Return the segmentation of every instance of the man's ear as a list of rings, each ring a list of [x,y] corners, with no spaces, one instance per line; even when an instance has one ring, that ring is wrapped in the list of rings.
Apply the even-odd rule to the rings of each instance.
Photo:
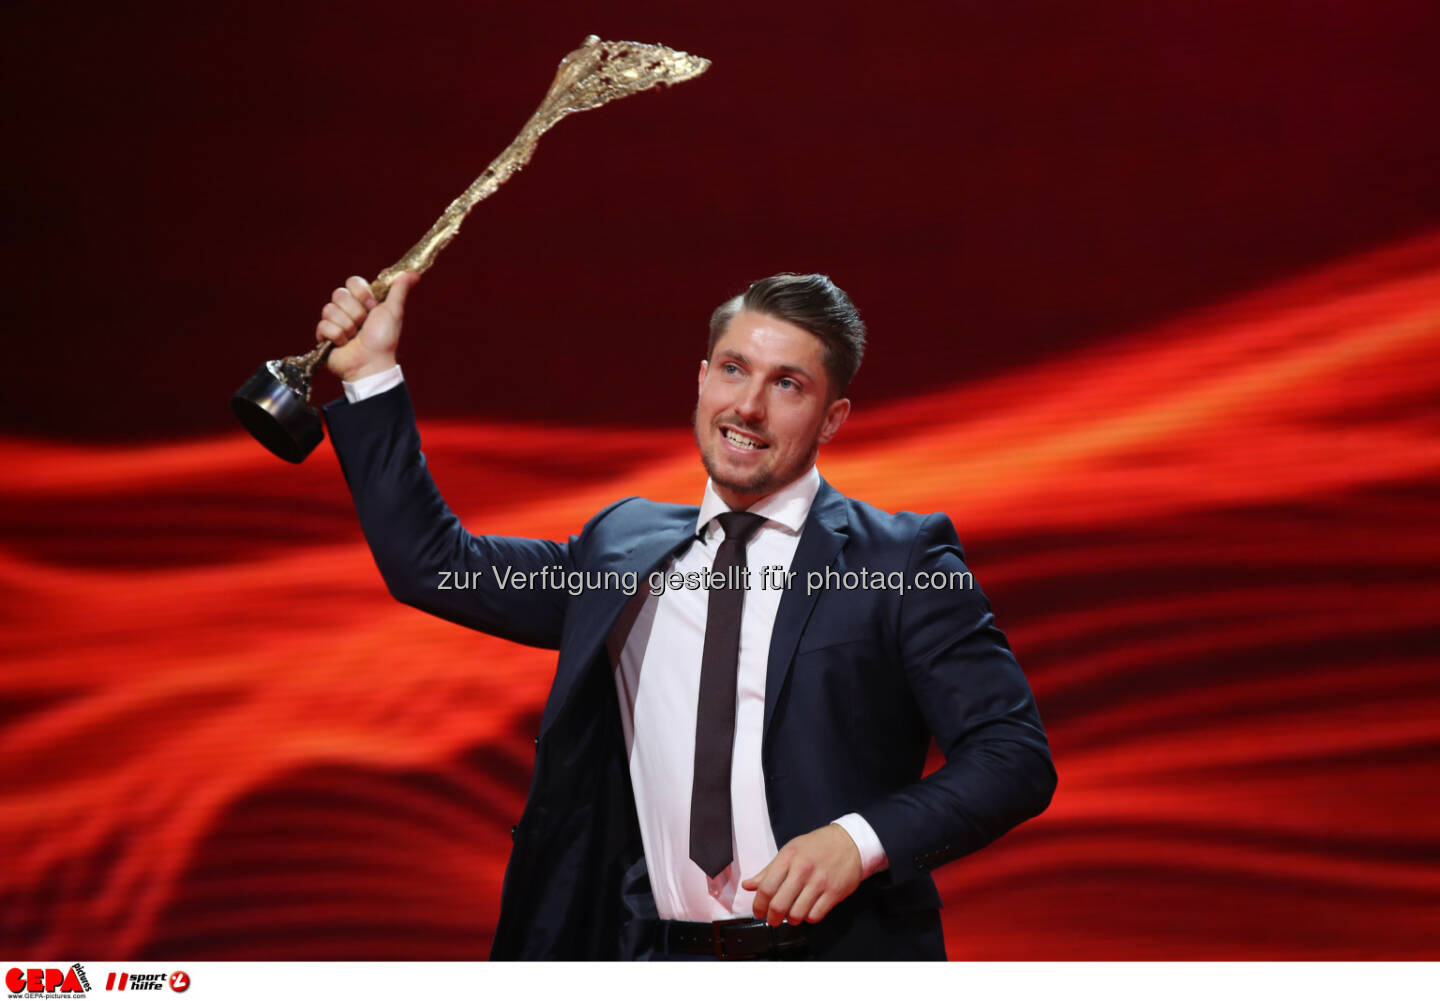
[[[822,424],[818,438],[819,444],[825,444],[832,439],[849,416],[851,408],[851,401],[847,398],[842,398],[834,401],[827,407],[825,418]]]
[[[697,394],[703,387],[704,382],[708,369],[708,360],[701,360],[697,382]]]

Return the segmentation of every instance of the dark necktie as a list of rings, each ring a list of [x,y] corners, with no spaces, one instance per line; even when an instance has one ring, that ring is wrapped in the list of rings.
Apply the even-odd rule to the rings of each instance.
[[[731,777],[736,713],[738,659],[744,591],[739,588],[722,587],[709,590],[698,701],[694,769],[691,806],[690,856],[712,880],[732,861]],[[733,567],[742,568],[737,575],[743,587],[746,544],[767,519],[751,513],[731,511],[717,516],[725,534],[717,552],[712,572],[726,575],[727,584]]]

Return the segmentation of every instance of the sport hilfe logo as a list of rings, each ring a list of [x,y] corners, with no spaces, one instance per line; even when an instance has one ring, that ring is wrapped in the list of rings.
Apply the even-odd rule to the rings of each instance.
[[[10,968],[7,972],[5,982],[7,988],[12,995],[20,996],[31,994],[83,997],[90,988],[81,965],[77,963],[67,969],[52,968]]]
[[[185,992],[191,984],[187,973],[178,970],[171,973],[138,973],[120,972],[118,975],[112,971],[107,978],[105,990],[131,990],[135,991],[164,989],[167,985],[174,992]]]

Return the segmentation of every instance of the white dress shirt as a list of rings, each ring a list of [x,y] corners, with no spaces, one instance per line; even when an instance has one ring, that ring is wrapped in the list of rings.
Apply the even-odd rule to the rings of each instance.
[[[658,913],[663,918],[710,921],[752,916],[754,894],[739,885],[767,865],[778,851],[770,821],[761,757],[764,704],[770,639],[783,590],[760,579],[765,567],[788,571],[821,479],[814,466],[804,475],[747,509],[767,519],[747,545],[746,562],[752,576],[744,600],[738,663],[736,725],[731,782],[734,856],[731,865],[712,880],[689,857],[690,810],[699,683],[709,594],[708,590],[666,587],[660,595],[649,594],[648,581],[641,580],[643,603],[620,650],[610,649],[644,851]],[[698,540],[661,568],[664,573],[709,573],[724,533],[715,517],[730,510],[708,481],[697,520]],[[874,829],[857,813],[834,820],[855,841],[866,877],[888,864]],[[348,401],[357,402],[401,384],[400,367],[342,384]]]

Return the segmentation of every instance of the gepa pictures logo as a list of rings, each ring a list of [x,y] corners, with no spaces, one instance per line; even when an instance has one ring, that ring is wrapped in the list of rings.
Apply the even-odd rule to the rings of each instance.
[[[53,967],[41,968],[25,968],[11,967],[6,974],[6,986],[11,997],[18,998],[52,997],[57,998],[84,998],[90,987],[81,963],[76,963],[65,969]]]

